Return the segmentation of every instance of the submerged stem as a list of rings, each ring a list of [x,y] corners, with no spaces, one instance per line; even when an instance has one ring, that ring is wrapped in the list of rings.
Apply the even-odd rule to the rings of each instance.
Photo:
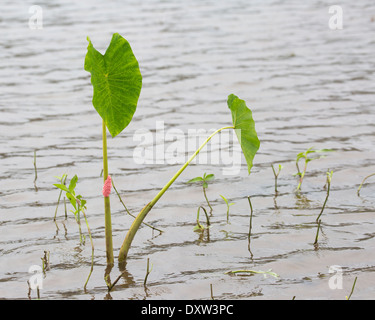
[[[145,206],[138,215],[131,226],[126,236],[119,253],[119,259],[120,264],[125,262],[132,242],[136,233],[142,222],[148,213],[173,183],[180,175],[197,155],[201,150],[211,139],[215,135],[221,131],[227,129],[234,129],[234,126],[228,126],[217,130],[209,136],[195,152],[188,160],[176,173],[170,180],[159,192],[152,201]]]

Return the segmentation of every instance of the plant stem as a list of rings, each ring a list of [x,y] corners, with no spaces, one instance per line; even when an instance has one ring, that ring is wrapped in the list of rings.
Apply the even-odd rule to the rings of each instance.
[[[147,282],[148,277],[152,270],[153,266],[151,264],[151,268],[150,270],[149,263],[149,258],[147,258],[147,268],[145,277],[144,281],[145,282],[143,283],[145,287]]]
[[[197,226],[198,226],[200,230],[204,230],[204,227],[200,224],[199,219],[200,221],[200,209],[204,209],[203,210],[205,214],[206,218],[207,229],[210,225],[210,223],[209,218],[207,212],[203,206],[201,206],[198,208],[197,215]]]
[[[113,178],[112,179],[112,185],[119,199],[119,200],[125,209],[127,213],[128,214],[134,218],[136,218],[128,209],[122,199],[120,195],[115,186]],[[162,230],[161,230],[147,223],[143,222],[143,224],[151,228],[152,229],[157,231],[161,233],[164,231]]]
[[[213,290],[213,286],[214,285],[210,284],[211,299],[212,300],[216,300],[214,299]]]
[[[248,250],[250,253],[252,259],[253,255],[253,254],[250,248],[251,238],[252,223],[253,209],[251,201],[250,196],[248,196],[248,200],[250,208],[250,220],[249,224],[248,241]]]
[[[318,223],[318,224],[315,240],[314,245],[315,247],[318,243],[319,230],[320,228],[321,220],[319,220]]]
[[[104,197],[105,219],[105,231],[106,249],[107,265],[114,265],[114,261],[112,236],[111,209],[110,208],[110,197]],[[103,177],[105,182],[108,176],[108,168],[107,145],[107,134],[106,130],[107,130],[104,120],[102,122],[102,128],[103,134],[102,132],[103,148]]]
[[[349,296],[348,298],[347,296],[347,300],[351,300],[350,299],[354,291],[355,286],[356,284],[357,278],[356,276],[352,287],[352,288],[351,292]]]
[[[274,174],[275,180],[275,192],[277,195],[277,185],[278,173],[277,175],[273,165],[272,163],[271,166]]]
[[[33,161],[34,169],[35,176],[34,181],[34,187],[37,192],[38,190],[38,189],[36,185],[37,176],[37,172],[36,159],[36,150],[34,150],[34,163]]]
[[[92,237],[91,232],[86,215],[83,209],[82,208],[82,212],[84,216],[87,228],[89,235],[91,245],[92,249],[91,263],[91,267],[90,272],[84,286],[84,290],[86,290],[87,285],[93,271],[94,263],[94,246]]]
[[[301,187],[303,180],[305,174],[307,169],[307,162],[305,158],[305,164],[304,169],[302,173],[300,173],[300,178],[299,183],[297,187],[297,190],[295,191],[299,191]],[[298,165],[297,166],[298,168]]]
[[[210,213],[211,212],[213,211],[213,209],[210,204],[207,197],[205,189],[207,188],[203,187],[203,190],[204,196],[208,205],[210,209]]]
[[[80,243],[80,244],[84,244],[82,230],[81,230],[80,213],[80,205],[77,200],[77,211],[76,220],[79,227]]]
[[[60,201],[62,193],[63,190],[60,190],[59,196],[58,198],[57,205],[55,210],[54,221],[56,221],[56,219],[58,208]],[[60,180],[62,184],[66,185],[65,184],[67,176],[65,174],[64,180],[62,179]]]
[[[234,129],[234,126],[228,126],[217,130],[209,136],[195,152],[181,168],[177,172],[155,197],[152,201],[145,206],[138,215],[131,226],[126,236],[119,253],[119,259],[118,257],[120,263],[125,263],[130,247],[136,233],[142,222],[148,213],[173,183],[180,175],[197,155],[201,150],[211,139],[214,135],[225,129]]]
[[[357,191],[357,194],[359,197],[360,191],[365,181],[370,177],[375,175],[375,173],[373,173],[369,175],[364,178]]]
[[[325,208],[329,195],[330,191],[331,179],[329,175],[329,173],[327,173],[327,192],[325,200],[323,206],[319,215],[316,220],[317,222],[319,221],[322,214]]]

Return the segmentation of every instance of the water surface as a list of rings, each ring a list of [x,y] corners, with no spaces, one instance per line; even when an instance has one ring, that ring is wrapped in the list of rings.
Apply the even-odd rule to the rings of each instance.
[[[310,299],[343,299],[349,294],[355,277],[359,277],[353,299],[372,299],[375,285],[374,180],[370,180],[357,198],[356,190],[363,177],[375,171],[375,119],[374,115],[375,71],[375,7],[372,1],[341,1],[344,12],[344,30],[331,30],[328,26],[328,4],[323,1],[230,1],[86,1],[39,1],[43,11],[43,30],[31,30],[28,26],[30,1],[17,2],[5,0],[1,4],[0,35],[0,215],[0,298],[27,299],[30,265],[40,265],[44,250],[50,251],[50,270],[45,274],[41,299],[210,299],[210,283],[216,299]],[[130,42],[143,74],[143,86],[137,111],[131,124],[117,138],[108,140],[110,172],[123,199],[134,214],[150,201],[177,170],[181,164],[159,163],[137,164],[132,156],[139,143],[133,140],[136,130],[142,128],[155,133],[157,124],[163,121],[166,133],[172,128],[182,130],[184,140],[189,129],[208,130],[228,125],[231,120],[226,104],[227,95],[234,93],[244,99],[252,110],[261,144],[255,160],[252,174],[248,177],[244,158],[240,174],[231,176],[223,175],[221,164],[194,164],[186,170],[146,218],[148,222],[165,231],[161,236],[144,227],[137,234],[130,252],[126,273],[109,297],[103,277],[105,269],[104,227],[101,168],[101,120],[91,104],[92,92],[89,74],[82,69],[89,35],[98,51],[104,52],[114,32],[118,32]],[[56,229],[53,219],[59,192],[52,186],[63,173],[79,175],[78,190],[87,200],[88,215],[95,246],[95,268],[85,293],[83,286],[90,268],[90,245],[80,246],[77,226],[72,215],[65,222],[63,206],[59,207]],[[198,206],[206,204],[200,186],[186,185],[186,180],[204,173],[214,173],[216,178],[209,186],[207,193],[214,209],[209,232],[202,235],[193,231]],[[311,147],[335,149],[324,158],[311,162],[299,198],[294,191],[297,184],[294,160],[297,153]],[[116,256],[132,220],[126,213],[114,193],[111,198],[114,244]],[[330,197],[323,215],[318,249],[313,245],[317,226],[315,222],[326,195],[324,188],[326,170],[334,170]],[[272,270],[281,277],[245,276],[229,276],[224,272],[237,269]],[[339,265],[343,271],[343,290],[329,289],[329,267]],[[279,180],[279,195],[275,197],[271,163],[284,165]],[[251,244],[252,258],[248,250],[249,208],[246,196],[251,196],[254,210]],[[146,290],[143,286],[147,257],[154,264]],[[226,207],[219,194],[236,203],[230,209],[230,221],[226,222]],[[33,158],[36,149],[38,175],[35,188]],[[185,158],[194,150],[186,150],[177,156]],[[111,275],[113,280],[120,272],[116,266]]]

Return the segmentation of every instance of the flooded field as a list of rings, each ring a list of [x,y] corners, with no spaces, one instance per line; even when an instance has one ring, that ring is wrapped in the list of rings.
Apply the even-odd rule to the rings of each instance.
[[[0,299],[28,299],[29,268],[34,265],[42,266],[44,251],[50,252],[50,267],[43,276],[42,299],[211,299],[211,284],[215,299],[346,299],[357,276],[357,281],[352,299],[373,299],[375,286],[375,177],[370,178],[357,197],[357,189],[364,176],[375,172],[375,38],[375,6],[373,1],[340,1],[343,12],[343,29],[330,29],[329,4],[319,0],[309,1],[206,1],[41,1],[43,29],[29,28],[31,1],[18,2],[3,0],[0,9]],[[130,42],[143,76],[143,87],[134,120],[118,137],[108,140],[109,171],[123,200],[130,211],[135,215],[150,201],[195,150],[187,142],[189,129],[207,132],[231,124],[231,116],[225,101],[231,92],[244,99],[252,111],[261,144],[250,177],[243,158],[240,173],[224,174],[223,169],[229,165],[212,159],[209,154],[222,146],[216,138],[202,152],[209,160],[189,166],[146,218],[146,222],[163,230],[162,234],[143,226],[138,232],[131,247],[125,273],[109,295],[104,278],[106,263],[104,228],[101,120],[92,105],[92,88],[89,74],[83,68],[89,35],[95,47],[103,53],[116,31]],[[79,178],[77,189],[87,201],[87,214],[95,245],[94,270],[85,292],[83,288],[91,266],[91,248],[87,236],[86,246],[80,245],[78,227],[71,212],[65,221],[64,205],[60,203],[55,224],[53,220],[60,191],[52,185],[66,172],[69,181],[76,173]],[[213,209],[210,228],[203,233],[194,232],[198,206],[207,206],[201,187],[185,182],[206,172],[215,174],[206,191]],[[112,191],[111,200],[115,257],[134,218],[127,215],[116,194]],[[335,150],[309,163],[300,194],[296,194],[296,156],[310,147]],[[148,161],[134,161],[139,145],[139,128],[152,135]],[[318,227],[316,221],[326,196],[326,173],[333,170],[330,195],[322,216],[318,245],[313,246]],[[228,275],[227,271],[240,269],[275,272],[278,277],[249,274]],[[283,164],[276,196],[271,164]],[[249,215],[248,195],[252,201],[251,255],[248,249]],[[174,140],[187,147],[176,153],[167,153]],[[148,257],[153,266],[145,288],[143,284]],[[342,277],[342,289],[332,287],[332,276]],[[220,194],[233,203],[227,222],[227,207]],[[121,273],[116,264],[111,273],[112,281]],[[234,155],[242,156],[234,146]],[[35,181],[34,150],[37,172]],[[34,289],[30,298],[37,298]],[[206,224],[201,212],[201,224]]]

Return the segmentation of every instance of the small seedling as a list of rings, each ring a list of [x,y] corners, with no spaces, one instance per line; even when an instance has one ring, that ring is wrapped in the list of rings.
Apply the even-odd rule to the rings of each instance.
[[[196,177],[186,182],[189,183],[194,183],[198,182],[202,184],[203,192],[205,198],[210,210],[211,213],[213,209],[211,206],[206,194],[206,190],[208,187],[208,182],[213,180],[215,178],[214,174],[208,174],[207,176],[205,172],[203,176],[204,177]]]
[[[308,157],[312,154],[324,153],[334,151],[330,149],[326,149],[312,150],[312,147],[305,151],[298,154],[296,158],[296,165],[298,172],[294,175],[298,175],[300,177],[298,186],[297,187],[296,191],[299,192],[307,169],[307,165],[310,161],[319,159],[324,157],[325,156],[320,156],[313,158]],[[299,161],[304,158],[304,168],[302,172],[300,170],[299,165]]]
[[[274,174],[275,180],[275,194],[279,193],[278,192],[277,187],[277,183],[278,177],[280,173],[283,168],[283,167],[280,163],[278,167],[278,171],[277,174],[274,168],[273,164],[271,164],[272,169]]]
[[[360,195],[360,191],[365,181],[369,178],[373,176],[375,176],[375,173],[373,173],[369,175],[364,178],[357,191],[357,195],[359,196]]]
[[[91,262],[91,267],[90,272],[86,281],[84,288],[86,291],[86,287],[89,280],[93,271],[94,259],[94,246],[90,228],[88,222],[87,217],[85,213],[86,207],[86,200],[83,199],[81,195],[76,195],[75,189],[77,184],[78,178],[76,174],[71,180],[68,187],[63,184],[53,184],[59,189],[66,192],[66,197],[68,198],[74,209],[70,211],[74,214],[76,220],[79,227],[80,239],[80,243],[83,244],[85,243],[85,238],[81,231],[80,214],[81,213],[83,214],[86,224],[87,229],[89,236],[92,249]]]
[[[330,191],[331,182],[333,173],[333,171],[330,171],[326,173],[327,177],[326,180],[327,192],[325,200],[323,206],[319,215],[316,220],[317,222],[319,221],[322,214],[325,208],[326,204],[327,203]]]
[[[230,206],[234,205],[234,203],[229,203],[229,202],[224,196],[220,195],[221,197],[225,202],[227,206],[227,223],[229,220],[229,210]]]

